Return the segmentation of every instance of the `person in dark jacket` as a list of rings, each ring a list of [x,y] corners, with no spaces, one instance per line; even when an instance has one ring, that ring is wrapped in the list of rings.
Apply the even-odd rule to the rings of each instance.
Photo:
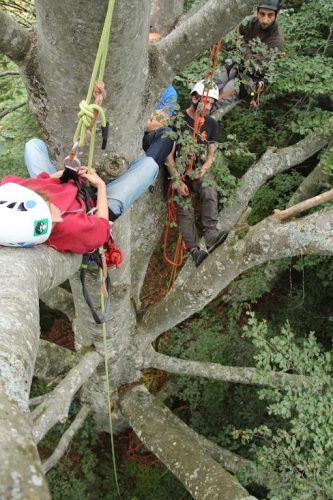
[[[178,143],[174,142],[172,150],[166,160],[166,166],[176,193],[176,208],[179,227],[187,249],[191,256],[196,267],[200,265],[207,256],[226,240],[228,233],[217,228],[218,222],[218,198],[216,188],[211,184],[214,179],[210,170],[215,159],[216,145],[218,141],[218,123],[208,114],[213,104],[218,97],[218,87],[212,82],[201,80],[192,88],[190,104],[183,114],[183,122]],[[196,143],[202,151],[192,155],[192,170],[187,174],[181,175],[177,167],[177,156],[184,168],[187,152],[184,156],[183,148],[187,151],[189,146],[185,144],[189,137],[192,143],[193,132],[198,111],[201,116],[200,129],[196,138]],[[202,229],[207,251],[200,249],[198,233],[195,220],[195,213],[191,201],[191,193],[195,193],[200,197]]]
[[[245,66],[247,61],[252,61],[263,68],[265,62],[267,62],[267,56],[252,51],[249,41],[259,40],[266,45],[270,49],[274,49],[281,53],[284,51],[284,36],[282,31],[278,24],[277,19],[278,14],[281,7],[281,0],[263,0],[257,6],[257,14],[247,19],[245,24],[241,24],[238,29],[242,38],[243,60]],[[219,99],[216,107],[224,107],[232,103],[239,98],[240,90],[240,80],[242,80],[242,69],[235,65],[232,60],[227,59],[224,65],[216,76],[216,83],[219,89]],[[257,75],[248,75],[254,77],[248,82],[251,88]],[[264,76],[262,70],[260,78]]]

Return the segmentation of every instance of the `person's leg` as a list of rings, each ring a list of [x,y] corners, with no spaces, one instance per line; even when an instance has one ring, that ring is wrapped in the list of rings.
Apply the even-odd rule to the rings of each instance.
[[[205,237],[209,234],[213,234],[218,232],[217,228],[218,218],[218,200],[216,188],[211,185],[207,185],[207,181],[212,184],[214,181],[214,176],[209,172],[205,174],[204,178],[192,181],[193,190],[198,194],[200,199],[201,215],[203,229],[203,233]]]
[[[176,203],[177,217],[178,222],[180,230],[186,246],[186,249],[191,252],[192,251],[199,248],[199,239],[195,223],[195,215],[194,210],[192,204],[192,200],[188,200],[186,197],[182,197],[181,203]]]
[[[159,168],[157,164],[151,157],[141,156],[132,161],[128,169],[124,174],[108,184],[106,189],[107,193],[108,206],[114,215],[113,220],[128,210],[137,198],[143,194],[155,181],[158,175]]]
[[[56,168],[52,163],[49,157],[46,145],[43,141],[37,138],[33,138],[25,144],[24,158],[26,166],[28,170],[29,174],[31,178],[37,177],[40,173],[45,172],[51,174],[56,172]]]
[[[223,243],[228,235],[228,232],[224,231],[220,231],[217,229],[218,217],[218,198],[216,189],[212,186],[205,186],[206,182],[209,181],[213,182],[215,177],[209,172],[205,175],[203,180],[194,181],[196,184],[196,192],[200,195],[201,209],[201,215],[203,228],[203,232],[208,253],[210,253]]]
[[[220,93],[220,97],[218,103],[218,107],[224,107],[229,105],[239,99],[239,93],[240,83],[237,77],[233,79],[228,81],[225,85],[222,92]]]
[[[163,166],[167,157],[171,151],[173,146],[173,140],[167,135],[172,130],[167,127],[163,127],[151,132],[145,133],[143,140],[143,148],[147,156],[153,158],[159,166],[159,168]]]

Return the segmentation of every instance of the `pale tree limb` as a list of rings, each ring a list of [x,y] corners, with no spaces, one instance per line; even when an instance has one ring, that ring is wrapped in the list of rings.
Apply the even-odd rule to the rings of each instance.
[[[270,261],[302,254],[332,255],[333,251],[333,209],[320,211],[303,218],[291,221],[287,224],[281,225],[272,217],[267,218],[255,226],[251,226],[245,237],[239,240],[230,238],[200,265],[198,269],[194,269],[187,280],[178,287],[170,291],[164,300],[147,309],[143,315],[139,324],[139,331],[145,338],[142,342],[147,345],[156,339],[160,334],[178,324],[200,310],[218,295],[222,291],[237,277],[248,269]]]
[[[1,457],[0,462],[0,499],[50,499],[47,483],[44,476],[37,448],[32,436],[30,414],[19,407],[12,399],[8,397],[7,392],[3,383],[0,378],[0,453]]]
[[[241,104],[242,104],[242,100],[238,99],[240,100],[235,100],[235,101],[227,105],[219,107],[219,108],[210,115],[217,121],[221,120],[225,115],[232,111],[232,109],[233,109]]]
[[[43,294],[40,298],[47,306],[51,308],[59,311],[66,315],[69,320],[72,322],[75,316],[75,312],[73,298],[72,293],[68,292],[68,291],[61,287],[57,287]]]
[[[69,427],[64,433],[61,438],[56,448],[50,457],[42,463],[43,470],[45,474],[58,463],[65,453],[69,446],[76,432],[81,428],[90,412],[90,407],[87,405],[83,405],[79,412],[76,416],[74,420]]]
[[[222,228],[228,230],[234,226],[243,212],[247,209],[248,204],[258,190],[266,181],[279,173],[284,172],[295,166],[300,164],[312,156],[326,146],[330,138],[313,133],[292,146],[280,149],[270,149],[251,167],[247,171],[242,177],[229,205],[220,212],[219,218]]]
[[[5,109],[0,111],[0,119],[4,118],[4,117],[13,112],[21,108],[27,104],[27,101],[24,101],[14,106]]]
[[[14,61],[18,63],[24,59],[30,49],[31,43],[31,37],[29,32],[27,29],[23,28],[10,16],[4,12],[0,12],[0,51]]]
[[[165,0],[152,0],[151,4],[151,8],[150,25],[152,30],[158,32],[163,36],[164,36],[172,29],[180,15],[183,13],[184,5],[184,0],[170,0],[166,3]]]
[[[265,265],[261,275],[261,280],[255,279],[255,296],[252,277],[252,271],[245,273],[242,277],[231,284],[228,288],[227,292],[223,297],[223,301],[227,303],[232,302],[244,302],[257,300],[260,297],[271,290],[278,280],[282,272],[289,267],[289,263],[276,262],[272,262]],[[320,161],[309,175],[303,180],[288,202],[287,207],[289,207],[315,195],[323,189],[330,187],[331,177],[323,171]],[[241,218],[237,224],[241,224]]]
[[[299,186],[293,194],[288,202],[287,207],[291,206],[312,197],[316,195],[322,191],[330,188],[332,183],[332,177],[324,172],[320,161],[316,166],[303,180]]]
[[[40,340],[37,356],[34,368],[34,376],[45,380],[50,381],[64,375],[78,363],[80,359],[80,355],[68,349],[45,340]]]
[[[195,361],[168,356],[157,352],[152,348],[147,351],[146,349],[145,368],[154,368],[177,374],[201,377],[226,382],[242,384],[267,385],[281,385],[303,386],[311,383],[310,378],[304,376],[271,371],[259,377],[256,369],[252,367],[245,367],[225,366],[218,363]]]
[[[79,266],[81,259],[76,255],[60,254],[42,244],[32,248],[0,248],[1,285],[0,290],[0,374],[1,384],[0,407],[0,447],[1,451],[0,470],[0,498],[49,498],[49,494],[32,434],[32,424],[28,407],[28,399],[39,342],[39,294],[65,281]]]
[[[154,68],[155,74],[159,76],[163,82],[166,78],[170,80],[174,74],[183,69],[186,65],[194,60],[208,49],[214,43],[240,23],[243,18],[251,12],[257,1],[249,0],[234,0],[231,7],[229,0],[209,0],[197,11],[174,29],[171,33],[160,41],[152,45],[151,50],[151,56],[153,60],[157,60],[158,64]]]
[[[333,188],[331,190],[301,202],[288,208],[284,210],[275,210],[273,215],[278,221],[282,222],[289,218],[298,216],[301,213],[314,207],[318,206],[323,203],[330,202],[333,198]]]
[[[254,499],[249,494],[239,483],[236,478],[226,471],[193,441],[193,431],[188,427],[167,408],[157,404],[147,390],[142,386],[137,387],[125,393],[121,400],[121,407],[139,438],[165,465],[183,484],[195,499],[224,500]]]
[[[67,419],[69,408],[75,394],[85,382],[89,379],[103,359],[99,353],[92,351],[83,356],[77,366],[71,369],[67,375],[58,385],[54,390],[50,392],[46,400],[41,403],[32,413],[33,423],[34,421],[33,432],[33,436],[37,444],[53,426],[58,422],[63,422]]]

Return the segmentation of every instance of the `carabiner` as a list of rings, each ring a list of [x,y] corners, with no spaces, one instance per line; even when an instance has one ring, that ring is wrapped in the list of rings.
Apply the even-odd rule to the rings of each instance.
[[[78,157],[77,158],[77,153],[79,144],[77,141],[73,146],[68,156],[67,155],[63,161],[63,164],[64,168],[69,167],[73,169],[77,169],[81,167],[81,163]]]

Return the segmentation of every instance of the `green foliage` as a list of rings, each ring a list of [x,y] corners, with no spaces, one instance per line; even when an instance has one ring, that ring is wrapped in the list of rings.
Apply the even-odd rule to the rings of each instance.
[[[35,9],[34,0],[18,0],[12,1],[4,0],[0,0],[0,10],[2,10],[13,17],[14,17],[17,22],[23,26],[29,28],[35,19]]]
[[[257,422],[258,414],[264,412],[264,405],[255,396],[253,389],[249,387],[208,380],[196,377],[184,376],[176,376],[174,382],[177,388],[176,397],[170,399],[169,404],[173,406],[173,411],[196,431],[208,437],[220,445],[236,451],[242,450],[246,455],[247,450],[233,439],[231,433],[232,426],[238,421],[240,426],[244,421],[251,425]],[[228,313],[217,304],[207,308],[194,320],[182,327],[172,329],[172,340],[166,351],[168,355],[199,361],[220,363],[226,365],[248,366],[253,364],[252,358],[253,352],[252,346],[238,335],[239,323],[243,308],[235,308]]]
[[[17,110],[9,113],[0,120],[0,178],[9,174],[27,176],[27,172],[24,166],[23,159],[23,154],[24,142],[30,137],[36,135],[41,135],[35,121],[24,106]],[[6,76],[0,78],[0,109],[5,110],[10,110],[27,99],[26,91],[21,79],[17,76]],[[17,66],[5,57],[0,55],[0,72],[11,71],[18,71]]]
[[[329,175],[333,175],[333,147],[326,149],[320,156],[320,159],[322,166],[324,172]]]
[[[250,224],[255,224],[272,213],[274,209],[281,209],[285,208],[287,203],[289,200],[292,193],[297,189],[303,178],[301,174],[294,170],[293,170],[288,173],[281,173],[268,182],[261,188],[258,191],[251,202],[252,211],[248,220]]]
[[[256,448],[258,463],[274,473],[270,488],[269,498],[277,500],[287,498],[299,499],[332,498],[333,494],[333,424],[332,409],[333,405],[332,380],[332,355],[321,350],[312,332],[302,342],[298,341],[287,322],[281,329],[279,335],[271,336],[266,322],[258,322],[252,313],[248,323],[244,328],[244,335],[252,340],[258,352],[254,357],[258,371],[258,376],[261,381],[266,381],[265,372],[272,370],[309,377],[303,384],[291,385],[285,380],[283,384],[259,389],[259,398],[268,402],[268,414],[281,418],[282,425],[272,428],[265,425],[246,431],[236,432],[235,435],[241,435],[243,442],[249,442],[255,437],[261,437],[263,445]]]

